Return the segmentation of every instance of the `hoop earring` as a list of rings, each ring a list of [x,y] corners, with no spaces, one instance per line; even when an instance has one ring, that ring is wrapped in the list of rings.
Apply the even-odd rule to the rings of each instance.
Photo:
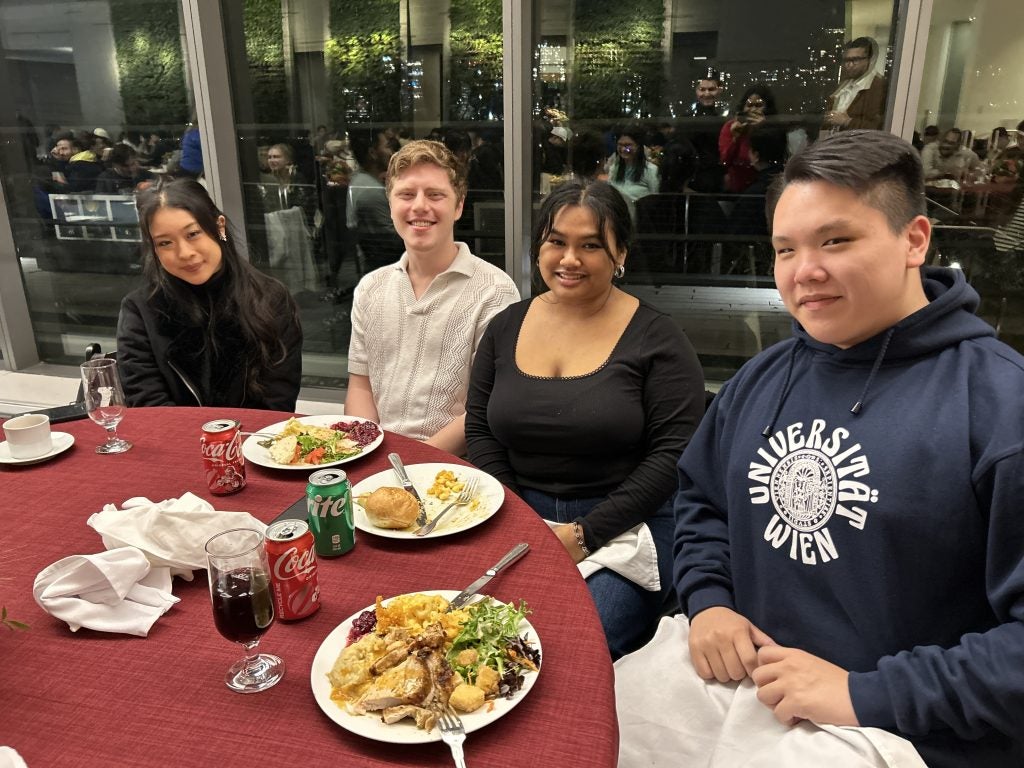
[[[625,273],[625,269],[624,264],[619,263],[616,267],[613,273],[613,277],[617,279],[621,279]]]

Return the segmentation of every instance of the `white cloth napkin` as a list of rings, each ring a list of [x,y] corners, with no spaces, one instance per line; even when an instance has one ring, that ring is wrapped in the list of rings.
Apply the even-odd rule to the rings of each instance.
[[[177,499],[169,499],[155,503],[141,496],[129,499],[118,508],[112,504],[106,504],[101,512],[93,514],[86,522],[101,535],[106,549],[124,546],[132,546],[141,549],[154,567],[168,566],[172,576],[180,576],[191,582],[193,570],[207,568],[205,544],[213,535],[232,528],[250,528],[264,532],[267,526],[248,513],[217,511],[205,500],[189,492]]]
[[[651,643],[615,662],[615,688],[620,737],[619,768],[672,768],[683,765],[693,768],[820,768],[927,768],[910,742],[882,729],[820,725],[805,721],[791,727],[778,723],[770,709],[756,699],[756,686],[748,679],[738,683],[724,684],[702,680],[693,668],[688,649],[689,623],[684,615],[663,618]]]
[[[591,554],[576,566],[585,579],[603,568],[608,568],[645,589],[654,592],[660,591],[661,587],[658,569],[657,553],[652,534],[645,522],[619,535]],[[551,529],[557,527],[558,523],[545,520]]]
[[[73,632],[85,627],[99,631],[124,633],[145,637],[155,621],[180,600],[171,594],[171,577],[168,568],[152,568],[144,553],[133,547],[122,547],[102,553],[67,557],[49,566],[37,575],[33,588],[33,596],[42,609],[67,623]]]

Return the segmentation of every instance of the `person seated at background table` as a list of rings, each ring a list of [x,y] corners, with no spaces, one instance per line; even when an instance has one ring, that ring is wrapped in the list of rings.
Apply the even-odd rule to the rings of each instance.
[[[543,201],[530,245],[535,268],[547,291],[513,305],[490,321],[474,363],[467,406],[466,429],[469,460],[513,489],[544,518],[557,524],[555,534],[576,563],[645,522],[658,556],[650,558],[648,578],[660,577],[660,589],[650,590],[605,567],[587,578],[612,654],[616,658],[644,641],[662,607],[670,582],[672,514],[670,502],[677,485],[675,464],[704,411],[703,372],[690,342],[670,317],[619,289],[613,282],[624,275],[633,225],[624,197],[605,182],[570,182],[558,187]]]
[[[645,139],[646,131],[641,124],[631,124],[618,129],[616,137],[616,152],[609,158],[607,171],[609,183],[623,195],[630,207],[638,198],[658,192],[658,167],[647,159]]]
[[[294,411],[301,378],[302,332],[295,302],[282,284],[256,270],[237,250],[227,220],[196,179],[164,180],[136,194],[142,240],[144,285],[123,298],[117,328],[117,359],[126,398],[130,406],[188,405],[242,407]]]
[[[125,194],[130,196],[139,183],[152,180],[153,176],[149,171],[140,168],[136,151],[130,146],[124,143],[119,143],[111,149],[109,161],[110,167],[99,175],[96,182],[96,190],[97,194],[120,195]]]
[[[850,130],[818,142],[791,159],[768,200],[778,289],[794,321],[794,337],[755,356],[721,390],[679,463],[680,489],[676,499],[675,573],[680,602],[689,620],[688,644],[695,671],[711,685],[752,678],[759,699],[786,726],[805,720],[820,725],[877,727],[910,740],[929,766],[1021,766],[1024,755],[1024,523],[1020,511],[1024,481],[1024,357],[994,338],[994,330],[974,314],[980,300],[960,270],[924,267],[931,235],[919,156],[907,142],[884,132]]]
[[[349,380],[344,413],[374,420],[384,428],[460,455],[465,450],[465,405],[471,365],[485,328],[495,314],[519,298],[517,287],[506,273],[472,254],[466,244],[454,240],[454,226],[462,212],[467,186],[465,171],[453,154],[440,142],[422,140],[409,142],[390,158],[385,183],[394,228],[406,246],[398,262],[375,270],[362,278],[355,289],[351,315],[352,329],[348,360]]]
[[[950,179],[962,181],[969,177],[981,167],[981,161],[975,152],[961,145],[962,133],[958,128],[952,128],[945,132],[939,142],[926,145],[921,153],[925,180]]]
[[[735,112],[736,117],[730,119],[723,125],[719,135],[719,152],[720,160],[725,169],[724,187],[727,192],[739,193],[751,185],[758,174],[750,163],[749,154],[750,145],[749,136],[751,129],[777,113],[773,94],[767,86],[758,84],[747,89],[741,98]]]

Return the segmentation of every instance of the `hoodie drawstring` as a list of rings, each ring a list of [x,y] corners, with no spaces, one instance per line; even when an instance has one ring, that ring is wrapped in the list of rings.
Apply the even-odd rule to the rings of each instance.
[[[788,392],[798,347],[802,342],[798,341],[791,348],[787,365],[785,378],[769,423],[762,431],[763,437],[769,437],[774,429],[774,425],[780,414]],[[874,379],[883,361],[896,327],[889,329],[885,336],[860,396],[855,404],[851,407],[850,412],[856,415],[860,413]]]
[[[798,346],[803,343],[798,340],[791,348],[786,371],[786,375],[769,424],[762,430],[762,435],[766,437],[770,436],[774,428],[774,423],[778,418],[784,403],[788,390],[795,361]]]
[[[855,415],[859,414],[865,401],[870,387],[882,363],[892,337],[896,329],[893,326],[887,333],[883,341],[870,373],[866,381],[860,397],[855,404],[851,407],[850,412]]]

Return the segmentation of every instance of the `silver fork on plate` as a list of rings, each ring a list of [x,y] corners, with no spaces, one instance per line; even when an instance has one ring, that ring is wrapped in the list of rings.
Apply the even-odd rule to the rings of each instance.
[[[449,704],[437,710],[438,718],[438,724],[442,739],[450,748],[456,768],[467,768],[464,755],[463,746],[466,737],[465,729],[461,720]]]
[[[420,536],[424,536],[430,533],[445,514],[454,507],[467,505],[472,500],[476,493],[478,482],[476,477],[471,477],[467,482],[462,490],[456,498],[435,517],[430,522],[414,531],[415,535]]]

